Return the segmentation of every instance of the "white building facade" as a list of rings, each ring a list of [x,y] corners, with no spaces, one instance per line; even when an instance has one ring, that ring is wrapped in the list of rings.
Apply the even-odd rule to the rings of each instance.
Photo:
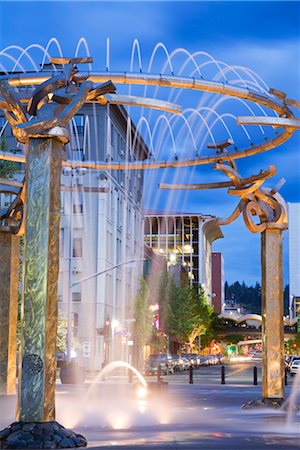
[[[82,365],[89,370],[98,370],[105,364],[113,360],[130,360],[130,325],[132,321],[133,305],[139,285],[143,267],[143,214],[142,205],[143,175],[142,171],[122,171],[63,168],[61,186],[60,270],[59,274],[58,303],[61,316],[70,320],[72,326],[69,330],[68,346],[77,353],[77,357]],[[86,105],[74,119],[71,128],[71,141],[68,147],[68,158],[73,160],[108,161],[127,159],[131,160],[146,157],[147,149],[139,134],[134,149],[131,144],[134,125],[130,123],[130,134],[127,127],[129,119],[124,108],[115,106]]]

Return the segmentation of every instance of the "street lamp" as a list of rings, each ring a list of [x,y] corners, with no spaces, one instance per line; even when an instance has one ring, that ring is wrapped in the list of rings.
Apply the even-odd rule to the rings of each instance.
[[[138,262],[145,261],[145,258],[139,258],[122,262],[95,273],[94,273],[72,283],[71,275],[70,274],[69,281],[68,317],[67,326],[67,355],[71,355],[72,329],[72,305],[70,297],[71,297],[71,291],[73,287],[86,281],[96,277],[113,270],[121,266]],[[116,318],[110,322],[108,318],[106,319],[105,328],[106,332],[105,334],[106,338],[105,347],[105,362],[109,355],[109,346],[110,332],[113,340],[114,336],[115,329],[119,326],[119,322]],[[112,349],[114,352],[113,346],[114,342],[112,340]],[[69,269],[71,271],[71,263]],[[70,256],[70,261],[72,258]]]

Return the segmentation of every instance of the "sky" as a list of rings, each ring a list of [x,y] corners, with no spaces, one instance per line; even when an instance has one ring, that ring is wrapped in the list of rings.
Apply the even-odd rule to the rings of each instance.
[[[183,48],[192,53],[201,50],[230,65],[245,66],[254,71],[270,86],[286,92],[288,97],[300,100],[300,2],[276,1],[211,2],[197,1],[174,2],[170,1],[142,2],[103,2],[99,1],[29,2],[1,1],[0,6],[0,50],[14,44],[24,48],[34,43],[45,46],[53,36],[59,41],[65,55],[74,54],[78,41],[84,36],[89,48],[89,52],[94,58],[94,70],[104,70],[106,65],[106,39],[110,41],[110,70],[129,71],[132,45],[135,39],[139,41],[143,66],[146,67],[156,44],[162,42],[170,53],[177,48]],[[156,172],[146,175],[145,208],[164,208],[186,212],[209,214],[225,217],[230,215],[237,203],[237,199],[229,196],[225,190],[190,192],[158,191],[157,182],[186,182],[201,183],[208,180],[215,181],[216,175],[210,165],[192,169],[179,171]],[[231,283],[237,281],[253,284],[260,279],[260,236],[249,232],[240,217],[235,223],[222,228],[224,239],[216,241],[212,250],[223,252],[225,279]],[[288,202],[300,202],[300,155],[300,134],[298,130],[289,141],[276,149],[239,161],[241,175],[248,176],[268,168],[270,164],[277,164],[277,175],[269,182],[271,187],[282,177],[287,180],[280,192]],[[288,233],[284,231],[284,281],[288,283]],[[183,100],[197,106],[197,101],[189,94]],[[157,72],[162,62],[158,57],[152,71]],[[293,110],[298,117],[300,111]]]

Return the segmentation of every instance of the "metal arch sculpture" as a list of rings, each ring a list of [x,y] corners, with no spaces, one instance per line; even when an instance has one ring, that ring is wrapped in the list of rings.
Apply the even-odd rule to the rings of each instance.
[[[74,81],[75,63],[89,61],[69,59],[64,68],[64,74],[47,81],[36,89],[29,101],[26,111],[6,80],[0,80],[0,93],[3,99],[1,105],[6,111],[6,115],[17,140],[28,145],[26,171],[25,203],[26,207],[24,224],[25,230],[23,307],[22,328],[21,336],[22,348],[21,362],[19,369],[17,420],[21,422],[53,422],[53,435],[58,430],[55,421],[56,346],[57,311],[58,245],[60,214],[60,174],[65,153],[63,147],[69,140],[66,126],[75,113],[83,106],[88,97],[114,91],[114,87],[111,82],[95,87],[89,82],[78,83]],[[3,213],[3,219],[13,221],[12,212],[19,214],[17,197],[17,201]],[[74,434],[73,446],[86,446],[85,439]],[[35,119],[29,121],[29,115],[34,115]]]
[[[227,175],[231,179],[233,187],[228,188],[228,194],[241,198],[240,202],[233,212],[228,218],[222,219],[217,219],[218,225],[226,225],[232,223],[242,212],[247,229],[254,233],[261,233],[268,229],[277,229],[284,230],[288,228],[288,221],[286,203],[282,197],[278,192],[279,186],[272,189],[262,187],[265,180],[273,176],[276,172],[276,168],[273,164],[268,170],[249,178],[241,178],[237,171],[236,165],[221,163],[217,163],[214,168]],[[257,216],[260,220],[259,224],[254,222],[253,216]]]
[[[282,231],[288,228],[288,221],[286,203],[278,191],[282,184],[282,180],[272,189],[262,187],[263,183],[276,173],[276,168],[273,164],[265,171],[247,178],[242,178],[238,172],[235,162],[230,160],[225,161],[222,159],[223,145],[216,145],[219,150],[219,162],[213,167],[229,177],[231,181],[205,184],[184,185],[160,184],[160,189],[195,189],[228,188],[228,194],[240,197],[240,201],[230,216],[223,219],[218,217],[217,222],[220,226],[232,223],[242,213],[247,227],[252,233],[261,233],[262,295],[262,318],[263,352],[262,393],[263,399],[275,399],[280,405],[284,398],[284,358],[283,321],[283,302],[282,295],[283,291],[282,274]],[[253,219],[254,215],[260,220],[257,224]]]
[[[0,319],[0,394],[15,394],[16,384],[16,360],[17,338],[18,289],[19,267],[19,237],[23,216],[23,187],[22,183],[14,182],[10,180],[0,179],[0,194],[5,194],[16,197],[7,207],[0,211],[0,246],[1,250],[0,257],[0,308],[1,312]]]
[[[277,191],[282,183],[282,181],[272,189],[261,187],[265,180],[276,172],[275,166],[271,166],[263,177],[254,179],[252,183],[245,183],[240,177],[234,165],[216,164],[216,168],[231,178],[234,187],[228,189],[228,193],[241,198],[239,204],[231,216],[225,219],[217,219],[220,226],[233,222],[242,211],[246,226],[252,233],[261,233],[262,294],[262,325],[263,347],[262,395],[264,399],[276,398],[279,403],[284,400],[284,347],[283,324],[283,295],[282,266],[282,230],[288,229],[288,221],[286,203]],[[257,216],[261,222],[255,224],[253,220],[253,216]]]
[[[0,211],[0,231],[4,232],[8,232],[14,234],[23,234],[23,230],[22,226],[24,210],[24,183],[14,182],[4,179],[0,179],[0,194],[14,195],[15,197],[13,201],[7,207]]]
[[[281,132],[277,131],[276,137],[264,142],[243,149],[232,151],[227,151],[227,157],[223,155],[225,159],[234,160],[266,151],[276,147],[287,141],[300,126],[300,119],[295,117],[289,106],[299,108],[300,104],[295,100],[286,98],[286,94],[275,89],[270,89],[269,95],[253,92],[250,88],[240,87],[213,81],[205,81],[201,79],[151,74],[119,72],[92,72],[82,73],[74,71],[72,75],[74,83],[81,84],[89,82],[94,83],[106,83],[108,79],[117,84],[165,87],[222,94],[234,98],[244,99],[272,109],[280,117],[237,117],[237,125],[252,124],[282,128]],[[220,158],[217,153],[214,155],[194,158],[168,161],[105,162],[93,161],[84,161],[82,167],[99,169],[128,170],[193,166],[197,165],[217,163]],[[86,100],[90,102],[104,104],[109,103],[148,107],[177,114],[181,112],[181,107],[176,104],[155,99],[114,94],[97,93],[97,89],[93,95],[92,89]],[[6,80],[13,87],[18,87],[30,85],[40,85],[46,83],[52,77],[54,73],[39,73],[11,74],[0,77],[0,80]],[[53,64],[63,64],[78,63],[79,58],[49,58]],[[28,102],[28,94],[23,93],[22,102]],[[0,98],[0,107],[4,108],[3,103]],[[65,165],[72,165],[72,162],[65,162]],[[90,62],[91,58],[84,58]]]
[[[230,161],[271,149],[286,141],[299,126],[299,121],[288,107],[289,103],[280,93],[273,91],[277,99],[269,95],[259,94],[248,89],[227,84],[172,76],[119,73],[79,73],[76,64],[93,62],[91,58],[54,58],[49,61],[62,66],[57,76],[53,78],[53,73],[23,74],[9,74],[0,77],[0,107],[6,110],[6,116],[18,141],[28,144],[28,154],[26,163],[26,210],[25,219],[26,241],[24,271],[24,306],[23,349],[18,401],[18,420],[26,422],[55,421],[55,335],[57,315],[58,239],[60,212],[60,174],[65,154],[63,145],[68,142],[68,133],[65,127],[74,114],[87,102],[104,104],[108,102],[143,106],[176,113],[180,113],[180,106],[159,100],[119,96],[113,93],[115,88],[112,83],[160,86],[218,93],[251,101],[268,107],[280,115],[276,124],[284,129],[274,139],[236,151],[221,155],[217,153],[208,157],[174,161],[102,162],[94,161],[80,163],[80,167],[121,170],[178,167],[189,166]],[[256,195],[255,205],[261,201],[258,196],[263,194],[265,199],[270,197],[268,192],[259,191],[256,183],[253,189],[248,185],[248,192],[243,191],[243,196]],[[12,86],[39,85],[33,93],[15,95]],[[250,214],[258,212],[263,223],[268,214],[258,206],[251,205],[251,200],[247,203]],[[282,217],[274,201],[270,199],[273,218]],[[19,160],[22,158],[0,154],[2,159]],[[274,125],[274,117],[269,120],[264,120],[264,125]],[[72,160],[63,165],[77,166]],[[270,232],[274,228],[266,228],[263,234]],[[236,195],[240,186],[235,186]],[[34,120],[29,120],[30,115],[34,116]],[[99,87],[92,83],[102,83]],[[276,228],[276,232],[281,233],[281,229]],[[27,109],[22,105],[27,102]],[[35,364],[32,369],[31,360]],[[78,445],[85,445],[82,441]],[[246,118],[240,118],[241,122]]]

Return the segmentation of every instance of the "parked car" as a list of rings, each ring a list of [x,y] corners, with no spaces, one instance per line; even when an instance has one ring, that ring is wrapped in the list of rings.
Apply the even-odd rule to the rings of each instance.
[[[205,356],[201,356],[200,359],[200,366],[207,366],[208,364],[208,358]]]
[[[186,359],[187,361],[188,359],[189,365],[194,365],[192,366],[197,367],[198,359],[197,360],[198,356],[199,355],[194,354],[188,354],[190,353],[185,354],[182,354],[182,357]]]
[[[163,353],[161,354],[153,354],[149,356],[145,363],[145,371],[146,375],[153,375],[157,374],[159,365],[161,368],[161,373],[166,375],[170,373],[174,373],[174,368],[172,360],[172,354]]]
[[[193,363],[193,364],[195,367],[199,367],[200,365],[200,356],[198,354],[194,353],[192,353],[191,356]]]
[[[296,361],[300,360],[300,356],[298,355],[292,355],[290,359],[289,360],[287,368],[288,372],[291,372],[291,368],[294,361]]]
[[[295,359],[292,363],[290,369],[290,375],[293,376],[298,373],[300,372],[300,359]]]
[[[181,355],[179,354],[173,354],[172,357],[172,359],[174,371],[181,371],[185,370],[185,362]]]
[[[187,356],[181,355],[182,361],[183,359],[183,364],[184,370],[188,370],[190,365],[190,361],[189,358],[185,357]]]

